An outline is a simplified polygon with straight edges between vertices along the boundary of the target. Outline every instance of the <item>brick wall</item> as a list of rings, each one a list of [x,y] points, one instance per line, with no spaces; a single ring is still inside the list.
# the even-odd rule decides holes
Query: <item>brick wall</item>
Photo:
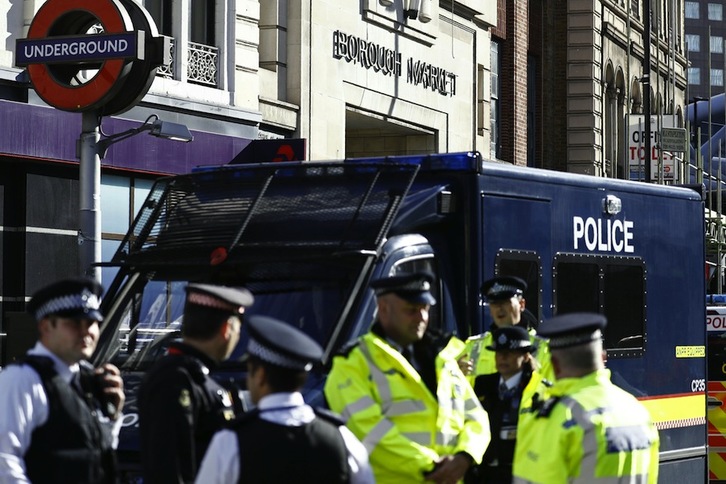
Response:
[[[502,62],[500,75],[501,103],[501,132],[500,136],[502,148],[501,156],[503,160],[519,165],[526,165],[527,161],[527,71],[529,35],[528,10],[528,0],[498,0],[498,27],[492,30],[492,35],[502,41],[501,58]]]
[[[567,43],[567,19],[566,2],[559,0],[542,0],[541,15],[540,19],[542,36],[540,42],[542,60],[540,70],[542,81],[540,90],[541,112],[541,136],[542,140],[541,157],[541,167],[551,169],[567,171],[567,90],[566,73],[567,51],[564,47]],[[531,43],[535,43],[540,39],[533,39]]]

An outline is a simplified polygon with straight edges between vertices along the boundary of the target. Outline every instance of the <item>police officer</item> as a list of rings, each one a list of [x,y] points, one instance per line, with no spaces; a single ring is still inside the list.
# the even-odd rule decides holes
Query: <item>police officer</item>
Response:
[[[554,317],[542,323],[539,329],[541,335],[550,338],[551,355],[556,381],[551,390],[551,397],[540,406],[533,418],[520,422],[513,472],[516,483],[589,482],[657,482],[659,436],[647,410],[630,394],[611,383],[609,370],[605,370],[602,339],[607,320],[604,316],[592,313],[573,313]]]
[[[319,364],[323,355],[322,348],[311,338],[288,324],[268,317],[254,316],[247,323],[250,337],[246,355],[248,370],[247,376],[248,388],[256,409],[244,415],[231,429],[218,432],[212,440],[197,477],[198,484],[275,483],[372,483],[373,479],[365,448],[345,426],[340,418],[328,412],[306,405],[300,392],[313,365]]]
[[[483,282],[480,295],[488,301],[489,311],[493,321],[492,330],[479,335],[473,336],[467,339],[465,353],[460,359],[461,366],[472,382],[476,376],[494,373],[496,369],[493,353],[485,350],[486,346],[492,346],[492,332],[498,328],[520,325],[525,326],[529,319],[535,319],[526,328],[530,333],[541,372],[545,378],[553,378],[549,364],[549,352],[546,340],[536,337],[536,332],[533,327],[536,320],[530,312],[525,309],[526,301],[524,297],[524,292],[527,288],[526,282],[520,278],[512,276],[498,276]]]
[[[524,390],[530,381],[533,371],[530,352],[532,348],[529,333],[522,326],[510,326],[497,329],[493,333],[493,343],[485,349],[494,352],[497,372],[493,374],[478,376],[475,381],[474,389],[489,417],[492,436],[492,440],[483,457],[482,464],[478,467],[475,478],[470,481],[495,484],[512,483],[512,469],[520,404]]]
[[[104,319],[99,310],[103,288],[93,279],[79,278],[61,280],[41,289],[33,295],[27,308],[38,324],[39,340],[20,363],[8,365],[0,374],[0,482],[67,483],[116,483],[114,447],[117,442],[121,421],[120,415],[125,399],[119,370],[109,363],[95,369],[86,361],[94,352],[99,336],[99,322]]]
[[[455,360],[461,348],[450,345],[451,337],[428,328],[430,306],[437,303],[429,290],[434,280],[432,273],[420,272],[392,276],[373,281],[371,285],[377,297],[377,317],[369,333],[361,337],[334,359],[324,390],[331,409],[342,414],[353,433],[366,444],[376,481],[380,483],[408,483],[429,481],[453,483],[461,479],[472,464],[479,462],[490,439],[488,418]]]
[[[142,469],[145,482],[156,483],[192,483],[213,434],[235,417],[231,394],[209,376],[210,372],[231,354],[239,340],[243,313],[253,302],[253,296],[245,289],[203,284],[189,284],[186,289],[186,298],[181,331],[182,341],[171,344],[167,354],[145,375],[139,390],[139,416]]]

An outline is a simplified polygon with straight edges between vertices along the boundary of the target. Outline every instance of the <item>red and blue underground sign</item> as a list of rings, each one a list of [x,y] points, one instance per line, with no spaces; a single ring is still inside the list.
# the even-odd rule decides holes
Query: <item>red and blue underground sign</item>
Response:
[[[131,0],[48,0],[38,11],[29,27],[28,38],[17,40],[15,65],[27,68],[31,83],[38,94],[46,103],[61,110],[79,112],[100,109],[110,105],[115,113],[131,106],[124,106],[147,92],[150,82],[132,82],[135,92],[124,94],[123,102],[119,103],[118,96],[122,89],[130,87],[128,80],[135,64],[143,64],[141,75],[147,77],[160,63],[158,49],[150,49],[158,35],[156,28],[147,12]],[[81,71],[93,74],[86,82],[78,81]],[[102,31],[97,34],[86,34],[93,29]]]

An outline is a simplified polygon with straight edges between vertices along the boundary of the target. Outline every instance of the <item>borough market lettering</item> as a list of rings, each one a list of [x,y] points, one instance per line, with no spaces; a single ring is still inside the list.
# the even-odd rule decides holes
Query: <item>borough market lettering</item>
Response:
[[[344,59],[348,62],[358,63],[363,67],[390,76],[400,77],[402,68],[401,54],[389,48],[336,30],[333,34],[333,56],[337,59]],[[426,62],[409,58],[406,64],[407,68],[406,81],[411,84],[419,85],[438,93],[452,96],[456,94],[456,75],[444,69]]]

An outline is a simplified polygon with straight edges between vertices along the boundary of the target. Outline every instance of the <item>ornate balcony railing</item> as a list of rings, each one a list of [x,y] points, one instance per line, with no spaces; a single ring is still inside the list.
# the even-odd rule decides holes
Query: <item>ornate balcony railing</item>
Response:
[[[187,78],[188,82],[217,87],[217,78],[219,54],[217,47],[197,43],[188,42],[188,59]]]

